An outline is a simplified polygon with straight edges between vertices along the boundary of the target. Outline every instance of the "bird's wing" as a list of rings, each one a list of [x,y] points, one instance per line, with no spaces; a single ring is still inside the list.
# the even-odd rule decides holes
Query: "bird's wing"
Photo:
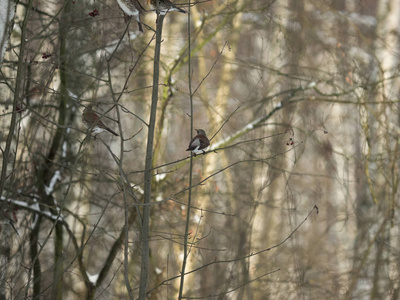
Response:
[[[194,137],[190,144],[190,145],[196,147],[202,144],[200,143],[202,142],[198,137]]]
[[[209,146],[209,142],[207,138],[201,138],[200,140],[199,138],[199,143],[201,147],[201,148],[205,148],[205,147]]]
[[[199,146],[200,146],[200,140],[196,135],[191,141],[188,146],[188,147],[187,151],[192,150]]]

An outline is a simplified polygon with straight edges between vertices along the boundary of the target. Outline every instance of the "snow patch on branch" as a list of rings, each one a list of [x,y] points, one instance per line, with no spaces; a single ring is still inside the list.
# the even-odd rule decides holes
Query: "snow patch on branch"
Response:
[[[57,180],[61,179],[61,174],[59,170],[57,170],[54,174],[51,180],[50,181],[49,186],[45,186],[45,191],[47,195],[49,195],[54,192],[54,187]]]
[[[92,275],[88,272],[86,272],[87,275],[90,282],[94,285],[96,285],[99,275],[99,274]]]
[[[162,181],[166,176],[168,174],[164,173],[158,173],[160,174],[156,174],[155,177],[156,182]]]
[[[77,95],[68,89],[67,90],[68,96],[73,100],[78,101],[76,100],[80,100],[79,99],[78,95]]]
[[[65,223],[66,223],[62,215],[56,215],[52,214],[48,211],[43,211],[41,210],[38,202],[36,198],[32,204],[29,204],[23,201],[10,199],[7,199],[3,196],[1,196],[1,201],[3,201],[14,205],[32,212],[35,212],[55,221],[61,221]],[[37,221],[37,218],[35,218],[34,223]],[[32,224],[32,229],[33,227],[34,224]]]
[[[221,140],[220,142],[216,143],[213,144],[210,150],[211,151],[218,148],[222,145],[229,141],[235,137],[241,135],[246,132],[251,130],[254,129],[255,125],[256,125],[261,122],[264,118],[265,117],[261,117],[248,124],[241,129],[230,136],[227,137]]]

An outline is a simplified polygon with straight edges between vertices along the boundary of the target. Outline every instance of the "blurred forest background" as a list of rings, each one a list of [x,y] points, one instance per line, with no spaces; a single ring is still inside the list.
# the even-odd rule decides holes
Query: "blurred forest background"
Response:
[[[399,160],[400,124],[399,103],[400,5],[395,0],[223,0],[180,2],[190,14],[170,12],[164,18],[160,62],[155,61],[155,32],[148,28],[140,35],[135,19],[129,22],[115,0],[82,0],[52,1],[23,0],[10,3],[16,10],[0,72],[1,129],[0,142],[2,152],[0,219],[0,299],[144,299],[142,291],[151,299],[400,299]],[[83,110],[91,103],[106,124],[121,136],[116,137],[105,131],[93,140],[81,120]],[[209,151],[192,159],[186,150],[195,128],[203,128],[211,140]],[[155,127],[152,156],[146,154],[150,124]],[[157,15],[150,11],[143,18],[144,23],[156,30]],[[146,195],[145,174],[151,174],[151,186],[150,203],[143,205]],[[156,120],[150,123],[153,90],[158,96]],[[160,69],[158,93],[153,84],[154,62]],[[151,158],[152,169],[145,172],[146,157]]]

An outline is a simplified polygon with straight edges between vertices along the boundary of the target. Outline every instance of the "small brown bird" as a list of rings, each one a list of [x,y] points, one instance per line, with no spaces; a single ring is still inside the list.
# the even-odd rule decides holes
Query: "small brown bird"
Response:
[[[193,155],[195,156],[202,150],[201,152],[204,153],[206,152],[203,149],[207,148],[210,144],[209,140],[206,135],[205,131],[202,129],[195,129],[197,133],[197,135],[193,138],[189,144],[188,149],[185,151],[190,151],[195,154]]]
[[[141,4],[139,0],[117,0],[118,3],[120,7],[126,15],[135,17],[136,20],[138,24],[138,28],[140,32],[144,32],[143,31],[142,23],[140,19],[141,17],[146,11]]]
[[[156,10],[157,2],[158,1],[159,1],[159,4],[160,14],[165,15],[167,12],[172,11],[177,11],[182,13],[186,13],[188,12],[174,5],[170,0],[147,0],[147,2],[154,11]]]
[[[104,131],[108,131],[114,135],[119,136],[118,134],[109,128],[104,124],[100,118],[92,109],[92,105],[90,103],[84,110],[82,116],[82,121],[87,128],[90,128],[92,133],[95,133],[95,136],[100,133]]]

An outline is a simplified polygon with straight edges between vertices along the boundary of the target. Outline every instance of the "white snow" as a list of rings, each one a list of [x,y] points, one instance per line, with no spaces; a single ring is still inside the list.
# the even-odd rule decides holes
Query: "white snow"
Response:
[[[250,123],[244,127],[244,130],[249,130],[254,129],[254,124],[252,123]]]
[[[10,199],[7,199],[3,196],[1,196],[1,201],[7,202],[8,203],[13,204],[19,207],[25,208],[30,211],[39,213],[53,220],[60,220],[64,222],[64,220],[62,216],[54,215],[52,214],[48,211],[41,211],[39,204],[36,199],[34,199],[34,203],[30,204],[27,203],[23,201]],[[34,225],[33,223],[32,226]]]
[[[155,177],[156,182],[158,182],[162,180],[166,177],[166,173],[159,173],[161,174],[156,174]]]
[[[139,185],[131,184],[131,188],[143,195],[144,193],[144,191]]]
[[[39,216],[40,215],[36,214],[35,213],[33,221],[30,227],[31,227],[32,231],[36,226],[37,222],[39,218]],[[36,199],[35,203],[31,205],[31,208],[33,208],[38,211],[40,211],[40,208],[38,203]]]
[[[54,188],[56,181],[60,179],[61,177],[60,171],[58,169],[54,174],[51,180],[50,181],[49,186],[45,186],[45,190],[47,195],[50,195],[54,190]]]
[[[197,214],[193,216],[193,220],[195,223],[199,223],[201,219],[201,214]]]
[[[64,158],[66,157],[67,149],[67,143],[68,142],[64,141],[62,147],[62,157]],[[67,134],[69,134],[70,130],[70,128],[67,128]]]
[[[90,282],[94,285],[96,285],[99,275],[99,274],[92,275],[88,272],[86,272],[87,275]]]
[[[254,126],[260,122],[264,117],[260,117],[245,126],[241,129],[230,136],[225,138],[219,142],[212,145],[212,146],[209,151],[213,151],[212,150],[220,147],[220,145],[221,145],[232,139],[232,137],[239,135],[250,130],[254,128]],[[280,105],[282,104],[277,104]],[[279,107],[278,105],[277,107]]]
[[[158,202],[162,201],[163,199],[162,194],[161,193],[157,195],[156,200]]]
[[[312,82],[307,86],[310,88],[312,88],[316,86],[316,82]]]
[[[67,92],[69,97],[74,100],[78,100],[79,98],[79,97],[68,89]]]

